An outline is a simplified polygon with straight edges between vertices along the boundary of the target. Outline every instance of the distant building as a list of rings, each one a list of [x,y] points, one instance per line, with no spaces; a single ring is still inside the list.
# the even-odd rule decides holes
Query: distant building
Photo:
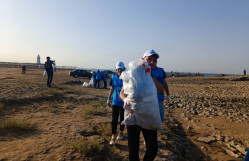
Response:
[[[38,54],[37,59],[37,64],[41,64],[40,60],[40,56]]]

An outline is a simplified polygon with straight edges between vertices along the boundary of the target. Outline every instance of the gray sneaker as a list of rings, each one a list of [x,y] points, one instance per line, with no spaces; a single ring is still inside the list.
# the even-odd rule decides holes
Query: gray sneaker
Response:
[[[117,140],[122,140],[124,137],[124,133],[121,131],[120,131],[117,137]]]

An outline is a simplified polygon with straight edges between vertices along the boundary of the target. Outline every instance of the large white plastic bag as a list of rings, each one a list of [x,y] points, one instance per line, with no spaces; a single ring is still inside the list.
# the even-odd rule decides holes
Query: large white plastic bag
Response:
[[[94,86],[93,79],[92,77],[90,81],[89,80],[89,84],[92,88]]]
[[[90,87],[90,84],[86,82],[84,82],[82,86],[83,87]]]
[[[122,72],[120,77],[123,81],[123,86],[124,92],[128,97],[124,100],[132,104],[129,106],[124,105],[125,112],[124,121],[121,123],[124,125],[132,125],[136,124],[146,129],[155,130],[162,129],[158,103],[157,94],[157,90],[155,85],[149,73],[145,73],[145,68],[148,64],[142,60],[137,60],[129,63],[129,70]],[[128,112],[130,111],[135,111],[132,113]]]

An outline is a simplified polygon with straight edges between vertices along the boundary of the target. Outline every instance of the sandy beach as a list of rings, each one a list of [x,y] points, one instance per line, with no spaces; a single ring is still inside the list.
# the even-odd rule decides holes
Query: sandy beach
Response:
[[[52,88],[46,87],[46,77],[43,77],[43,69],[27,69],[26,74],[21,74],[21,68],[5,68],[1,67],[0,73],[0,161],[36,161],[40,160],[57,161],[67,161],[71,160],[80,161],[84,160],[88,161],[97,160],[128,160],[127,134],[123,141],[117,141],[116,146],[109,146],[111,117],[111,109],[105,103],[110,87],[107,89],[98,89],[82,87],[83,82],[89,82],[90,78],[73,78],[69,76],[69,70],[58,69],[54,74]],[[165,104],[165,122],[162,123],[164,129],[159,134],[159,150],[155,160],[162,161],[242,161],[249,146],[249,76],[245,76],[187,77],[167,78],[171,97],[171,104]],[[99,143],[99,148],[95,151],[88,153],[81,151],[73,145],[82,140]],[[23,122],[29,127],[28,130],[2,125],[5,120],[14,120],[18,122]],[[99,109],[98,114],[85,117],[84,112],[86,108]],[[141,137],[140,151],[141,159],[144,154],[145,146]]]

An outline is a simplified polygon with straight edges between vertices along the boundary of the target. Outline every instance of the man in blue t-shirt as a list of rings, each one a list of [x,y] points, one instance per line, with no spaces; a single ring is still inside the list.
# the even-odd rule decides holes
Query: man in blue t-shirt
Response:
[[[108,72],[104,71],[100,74],[102,74],[102,79],[104,83],[104,87],[106,90],[107,86],[107,73]]]
[[[132,160],[139,160],[139,144],[140,132],[142,131],[146,144],[146,151],[143,160],[154,160],[157,154],[158,150],[158,143],[157,130],[153,130],[142,128],[141,126],[134,124],[136,125],[127,125],[128,142],[129,152],[129,159]],[[152,69],[151,74],[153,81],[157,89],[158,97],[158,102],[163,104],[164,96],[164,89],[165,91],[164,85],[164,81],[166,77],[166,75],[163,69],[156,66],[157,64],[157,60],[159,56],[154,50],[150,50],[145,52],[142,59],[148,63],[148,64],[151,68]],[[122,88],[120,97],[124,100],[126,96],[123,89]],[[161,114],[161,107],[160,107],[160,111],[161,121],[163,118]],[[126,102],[126,105],[129,106],[129,102]]]
[[[119,115],[120,117],[120,131],[118,137],[117,135],[117,140],[122,140],[124,136],[123,129],[124,131],[124,125],[121,125],[121,123],[124,119],[124,111],[123,107],[124,103],[120,98],[120,92],[123,86],[123,82],[121,78],[120,80],[119,78],[121,74],[125,69],[124,63],[122,62],[117,62],[116,65],[117,74],[113,76],[110,82],[111,89],[110,89],[107,101],[108,106],[111,106],[110,97],[111,99],[112,94],[113,94],[112,105],[112,135],[110,143],[110,145],[115,145],[115,138],[118,121]],[[114,95],[113,93],[114,92]]]
[[[147,51],[146,51],[143,56],[143,59],[147,62],[150,67],[151,65],[151,72],[152,76],[156,78],[156,79],[159,83],[163,84],[164,89],[167,95],[167,97],[166,101],[169,102],[170,100],[170,96],[168,88],[168,85],[166,79],[166,73],[163,68],[157,67],[157,60],[159,57],[159,55],[152,49]],[[164,93],[162,94],[158,93],[158,99],[160,114],[162,123],[164,120]],[[152,60],[154,56],[154,61]]]

